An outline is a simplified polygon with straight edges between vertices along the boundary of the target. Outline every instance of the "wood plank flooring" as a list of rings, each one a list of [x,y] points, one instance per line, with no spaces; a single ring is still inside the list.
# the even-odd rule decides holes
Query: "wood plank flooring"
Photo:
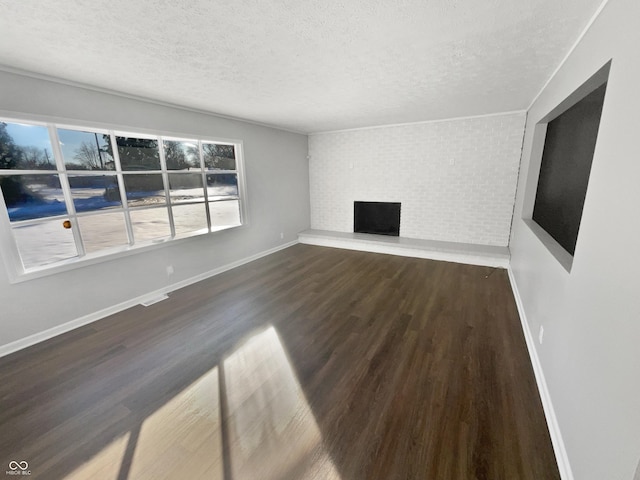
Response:
[[[560,479],[509,283],[505,270],[303,245],[298,245],[170,294],[169,299],[148,307],[138,306],[0,359],[0,462],[27,461],[33,479],[209,479],[236,480],[319,479],[346,480],[472,479],[545,480]]]

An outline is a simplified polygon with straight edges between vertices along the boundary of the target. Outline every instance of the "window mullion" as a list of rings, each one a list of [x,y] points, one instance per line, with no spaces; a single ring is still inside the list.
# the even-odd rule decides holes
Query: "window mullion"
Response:
[[[110,140],[111,146],[119,189],[121,201],[123,208],[126,229],[129,241],[129,245],[134,245],[135,241],[129,210],[127,199],[127,194],[125,186],[117,144],[116,137],[114,131],[109,131]]]
[[[114,254],[126,255],[135,248],[213,231],[242,225],[246,220],[246,189],[243,170],[241,144],[224,142],[219,144],[236,146],[236,170],[207,170],[204,145],[219,143],[212,139],[172,138],[166,141],[163,135],[121,133],[128,138],[120,139],[114,129],[87,130],[82,127],[60,125],[50,122],[34,122],[26,126],[39,126],[29,133],[33,154],[16,165],[24,167],[0,171],[0,178],[17,175],[16,180],[42,197],[42,201],[32,205],[6,196],[22,210],[11,220],[4,196],[0,194],[0,230],[7,230],[7,235],[0,235],[0,248],[8,264],[16,264],[10,272],[11,282],[43,276],[47,272],[65,271],[80,265],[98,262],[98,257]],[[91,148],[101,154],[110,138],[112,159],[105,157],[96,162],[96,157],[81,149],[89,137],[91,133]],[[56,237],[52,241],[32,246],[33,235]],[[103,237],[117,222],[118,236],[114,241]],[[165,200],[162,205],[162,191],[158,191],[157,173],[161,174]],[[235,175],[239,194],[234,197],[232,189],[233,179],[224,175]],[[23,132],[21,122],[10,120],[16,132]],[[121,215],[123,214],[129,245],[122,234]],[[204,203],[207,229],[202,229],[202,203]],[[216,181],[209,196],[208,177]],[[173,161],[174,150],[178,163],[169,170],[168,163]],[[120,193],[113,198],[114,177]],[[67,218],[71,224],[71,231],[62,227]],[[44,154],[40,146],[50,142]],[[168,225],[171,237],[165,237]],[[123,161],[130,170],[123,171]],[[201,177],[201,185],[197,185],[197,177]],[[191,171],[197,166],[201,172]],[[196,151],[199,158],[194,163]],[[122,207],[116,208],[119,200]]]
[[[76,249],[79,257],[84,257],[86,253],[74,204],[67,172],[64,164],[64,160],[56,127],[52,124],[48,124],[48,128],[53,152],[56,163],[56,167],[66,206],[68,215],[70,218],[72,226],[72,232],[76,246]]]
[[[0,246],[2,249],[2,254],[8,254],[5,259],[12,264],[13,264],[18,275],[22,274],[25,270],[15,236],[12,234],[7,236],[0,236]],[[1,193],[0,195],[0,206],[3,210],[0,216],[0,227],[7,232],[12,232],[12,227],[4,197]],[[9,274],[13,276],[13,271]]]
[[[167,208],[168,212],[170,229],[171,234],[171,238],[175,238],[176,234],[175,230],[175,226],[173,214],[173,210],[171,202],[170,191],[169,179],[167,169],[164,147],[164,141],[162,137],[157,137],[161,168]]]
[[[245,180],[244,165],[244,153],[243,144],[241,143],[235,145],[234,149],[236,164],[236,179],[238,191],[238,198],[240,213],[240,222],[243,226],[248,220],[247,216],[248,214],[247,192]]]
[[[212,223],[209,206],[208,191],[208,186],[206,172],[204,162],[204,156],[203,152],[202,141],[198,139],[198,145],[200,164],[201,171],[203,184],[205,204],[208,231],[212,233]]]

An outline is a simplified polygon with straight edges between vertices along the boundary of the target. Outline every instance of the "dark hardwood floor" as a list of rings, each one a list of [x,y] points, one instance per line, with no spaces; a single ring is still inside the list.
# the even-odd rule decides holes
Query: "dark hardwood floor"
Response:
[[[28,461],[31,478],[46,479],[306,479],[365,480],[452,479],[559,479],[552,448],[506,270],[302,245],[295,246],[171,294],[169,299],[148,307],[138,306],[0,359],[0,462]]]

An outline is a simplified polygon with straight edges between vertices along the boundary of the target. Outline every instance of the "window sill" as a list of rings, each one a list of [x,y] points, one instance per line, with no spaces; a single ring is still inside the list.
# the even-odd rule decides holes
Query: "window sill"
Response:
[[[176,238],[166,238],[161,240],[133,246],[127,246],[110,249],[92,255],[88,255],[81,258],[74,258],[50,264],[45,266],[28,269],[23,272],[18,272],[12,269],[10,264],[6,264],[10,283],[15,284],[24,282],[81,268],[137,254],[151,251],[168,246],[177,245],[191,239],[208,235],[214,235],[224,231],[239,229],[248,226],[245,224],[241,224],[206,232],[196,232]]]
[[[523,219],[524,222],[550,253],[561,265],[570,274],[574,257],[568,252],[548,233],[532,219]]]

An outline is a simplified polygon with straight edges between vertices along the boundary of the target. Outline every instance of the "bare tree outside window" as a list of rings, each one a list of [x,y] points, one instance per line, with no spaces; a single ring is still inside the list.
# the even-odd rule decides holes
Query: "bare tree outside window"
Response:
[[[234,145],[230,145],[210,143],[203,143],[202,145],[205,168],[210,169],[235,170],[236,166]]]
[[[97,146],[85,141],[84,140],[75,151],[74,159],[90,170],[104,170],[104,162],[100,151]]]

